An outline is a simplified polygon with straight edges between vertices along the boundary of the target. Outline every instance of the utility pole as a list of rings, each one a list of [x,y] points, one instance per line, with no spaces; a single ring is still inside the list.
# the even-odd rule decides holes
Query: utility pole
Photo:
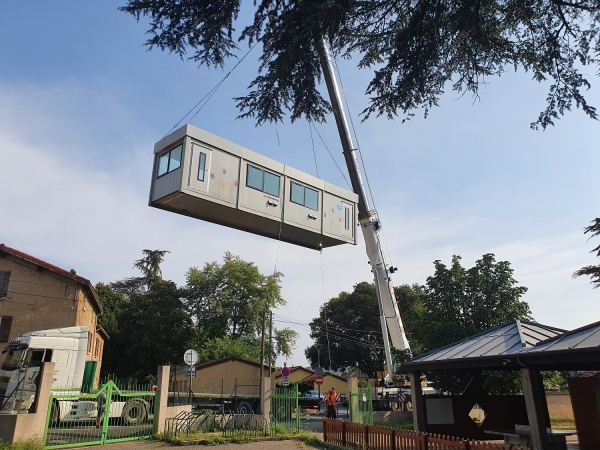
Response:
[[[318,42],[321,64],[342,145],[343,151],[353,190],[359,197],[358,207],[359,211],[358,218],[365,242],[366,249],[374,278],[379,306],[380,318],[388,372],[384,380],[391,383],[391,376],[393,369],[390,347],[390,338],[394,347],[401,350],[410,349],[404,330],[388,270],[380,243],[378,233],[381,226],[376,210],[371,210],[356,156],[356,150],[353,145],[350,130],[347,122],[328,47],[324,37],[321,37]]]
[[[271,310],[270,312],[269,327],[269,347],[268,345],[269,351],[268,357],[269,373],[269,377],[271,376],[272,360],[272,348],[273,350],[272,341],[272,333],[273,327],[272,329],[273,314]]]
[[[261,344],[260,365],[260,377],[262,380],[263,376],[264,361],[265,341],[265,330],[266,312],[266,308],[263,312],[262,323],[262,329]]]

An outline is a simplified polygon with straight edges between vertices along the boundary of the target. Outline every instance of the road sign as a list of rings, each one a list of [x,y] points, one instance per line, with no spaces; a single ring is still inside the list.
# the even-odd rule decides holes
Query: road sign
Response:
[[[324,380],[322,376],[318,375],[315,379],[315,383],[320,386],[321,385],[323,384]]]
[[[318,375],[322,375],[323,373],[323,368],[321,367],[317,367],[314,372]]]
[[[196,350],[192,349],[188,349],[184,354],[184,360],[187,365],[191,366],[195,365],[198,360],[198,354]]]
[[[285,386],[289,386],[289,378],[287,377],[283,377],[282,381],[282,385]]]
[[[186,376],[188,377],[195,378],[196,376],[195,372],[195,368],[191,366],[186,368]]]
[[[290,370],[289,367],[285,366],[284,366],[281,371],[282,376],[288,378],[290,374]]]

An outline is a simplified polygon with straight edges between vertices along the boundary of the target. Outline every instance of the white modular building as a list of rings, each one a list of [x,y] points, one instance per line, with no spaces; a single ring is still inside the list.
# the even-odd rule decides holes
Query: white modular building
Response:
[[[314,249],[320,249],[347,243],[356,244],[357,205],[358,195],[297,170],[188,124],[165,137],[155,144],[155,153],[149,205],[158,208]]]

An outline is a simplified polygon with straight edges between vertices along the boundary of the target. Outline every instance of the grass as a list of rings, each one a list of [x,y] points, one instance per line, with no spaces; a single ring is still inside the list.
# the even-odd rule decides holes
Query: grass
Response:
[[[557,430],[564,429],[574,429],[575,427],[575,423],[574,418],[568,418],[556,416],[550,416],[551,426],[554,429],[559,429]]]
[[[20,440],[13,443],[4,442],[0,440],[0,450],[43,450],[44,446],[41,439],[32,438],[25,440]]]
[[[414,426],[413,422],[402,422],[400,423],[392,423],[378,424],[378,426],[380,426],[402,430],[414,430]]]

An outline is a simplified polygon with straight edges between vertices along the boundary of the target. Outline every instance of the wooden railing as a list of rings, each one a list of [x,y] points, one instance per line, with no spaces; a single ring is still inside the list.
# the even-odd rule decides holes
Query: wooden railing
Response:
[[[396,429],[379,426],[361,424],[337,420],[323,419],[323,438],[326,442],[349,448],[376,450],[509,450],[503,444],[499,444],[465,440],[457,437],[438,435],[413,431]]]

